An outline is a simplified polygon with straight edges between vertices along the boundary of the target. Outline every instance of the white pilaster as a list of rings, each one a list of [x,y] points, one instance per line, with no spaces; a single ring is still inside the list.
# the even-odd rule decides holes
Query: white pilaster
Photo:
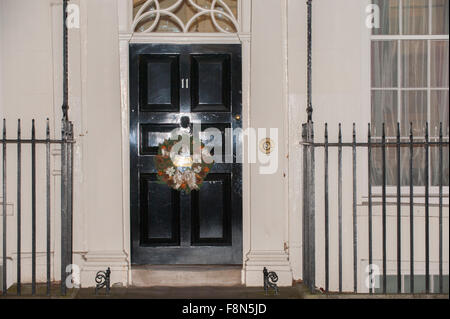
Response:
[[[129,43],[130,35],[127,33],[121,33],[119,36],[120,64],[120,76],[121,98],[121,121],[122,139],[121,143],[122,147],[122,204],[123,237],[124,249],[128,257],[127,260],[128,269],[127,278],[129,285],[131,282],[131,263],[130,220],[130,188],[129,179],[130,173],[129,150]]]
[[[251,37],[251,63],[250,86],[251,91],[250,126],[254,128],[265,128],[269,138],[269,128],[278,128],[278,138],[275,142],[275,148],[271,160],[277,160],[277,170],[272,174],[262,174],[260,168],[266,164],[252,164],[250,168],[250,230],[245,236],[250,238],[250,252],[244,257],[245,269],[245,282],[247,286],[263,286],[263,268],[267,267],[269,271],[275,271],[279,278],[278,285],[283,286],[292,286],[292,272],[288,252],[288,205],[287,201],[288,173],[286,140],[288,135],[285,129],[287,103],[282,93],[287,90],[286,83],[286,64],[285,58],[286,30],[284,25],[286,10],[284,1],[261,0],[252,2]],[[258,135],[258,142],[264,137]]]
[[[96,272],[111,267],[111,284],[117,283],[128,284],[129,254],[129,238],[123,213],[124,201],[122,189],[124,182],[122,169],[122,140],[121,83],[119,63],[120,59],[119,55],[120,51],[117,35],[119,28],[119,11],[118,0],[84,0],[88,22],[85,41],[83,42],[81,50],[86,60],[84,72],[86,84],[84,89],[86,120],[84,137],[85,153],[84,157],[85,165],[84,173],[86,177],[85,185],[86,203],[86,250],[83,254],[83,263],[81,271],[81,286],[93,286]],[[112,30],[107,33],[103,30]]]

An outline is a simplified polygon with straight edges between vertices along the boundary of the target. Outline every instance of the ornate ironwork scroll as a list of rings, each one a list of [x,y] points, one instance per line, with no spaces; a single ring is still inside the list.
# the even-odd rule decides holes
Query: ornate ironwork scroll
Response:
[[[275,295],[278,295],[279,290],[277,285],[276,282],[278,281],[278,277],[276,273],[272,271],[269,272],[265,266],[263,270],[264,280],[264,286],[265,294],[268,295],[268,292],[270,288],[274,290],[275,291]]]
[[[106,288],[106,294],[108,294],[109,296],[110,290],[110,276],[111,272],[109,266],[108,269],[105,271],[101,271],[97,272],[95,279],[96,283],[95,294],[97,295],[99,289]]]

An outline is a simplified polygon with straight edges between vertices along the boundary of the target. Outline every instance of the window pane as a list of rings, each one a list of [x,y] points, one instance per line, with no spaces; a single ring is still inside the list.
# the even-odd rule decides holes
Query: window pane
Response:
[[[372,129],[372,135],[376,137],[382,137],[382,123],[385,123],[386,136],[396,137],[396,127],[398,119],[398,97],[397,91],[376,90],[372,92],[372,105],[371,109]]]
[[[431,186],[439,186],[439,147],[431,147],[430,153],[431,155]],[[446,146],[442,148],[443,155],[442,158],[442,182],[443,186],[449,186],[449,148],[450,147]]]
[[[373,30],[373,35],[395,35],[399,34],[399,0],[374,0],[372,4],[378,5],[380,12],[380,28],[376,29],[375,27]]]
[[[396,127],[398,119],[398,96],[397,91],[379,90],[374,90],[372,93],[372,104],[371,117],[372,121],[371,125],[372,129],[372,136],[377,137],[382,137],[382,123],[384,122],[387,139],[389,142],[389,137],[396,137]],[[372,167],[371,176],[373,185],[382,185],[382,154],[380,148],[372,148]],[[396,153],[394,148],[387,148],[386,155],[386,167],[387,185],[396,185]],[[379,142],[380,138],[374,140]]]
[[[443,132],[444,136],[449,136],[449,90],[441,90],[437,91],[433,90],[431,93],[430,118],[430,136],[439,136],[439,123],[442,122],[443,126]]]
[[[431,41],[431,87],[444,88],[449,88],[449,41]]]
[[[373,88],[383,88],[396,87],[398,86],[397,75],[397,67],[398,69],[397,56],[398,52],[397,47],[397,41],[372,41],[371,68],[372,68],[371,75],[371,82]]]
[[[413,136],[416,138],[424,137],[427,118],[427,91],[402,91],[401,127],[402,136],[409,136],[410,124],[411,122],[413,125]],[[425,185],[425,152],[423,148],[414,147],[413,156],[413,184],[417,186],[421,186]],[[401,152],[402,159],[401,160],[401,173],[402,185],[409,185],[409,158],[410,154],[409,149],[404,147]]]
[[[432,91],[431,93],[430,120],[431,118],[430,127],[430,136],[435,137],[439,137],[439,123],[442,122],[443,130],[443,135],[449,137],[449,90],[440,90],[438,91]],[[431,159],[431,182],[434,187],[439,185],[439,147],[431,147],[430,151]],[[443,181],[443,185],[449,185],[449,151],[448,147],[443,147],[443,168],[442,173]]]
[[[427,42],[423,40],[407,40],[402,42],[402,87],[407,88],[425,88],[428,86],[427,81]]]
[[[429,14],[429,7],[428,0],[403,0],[402,16],[403,22],[403,34],[408,35],[417,35],[428,34]]]
[[[432,34],[449,34],[449,0],[432,0]]]
[[[393,186],[397,185],[397,158],[396,149],[391,147],[386,147],[386,186]],[[382,186],[382,174],[383,170],[382,153],[382,149],[379,147],[372,147],[372,158],[371,181],[373,186]],[[380,139],[374,139],[374,142],[380,142]]]
[[[402,136],[408,137],[410,133],[410,123],[414,124],[413,125],[413,133],[414,137],[424,137],[424,132],[426,124],[427,118],[427,91],[403,91],[402,94],[401,124],[401,128]]]
[[[414,147],[413,152],[413,186],[425,186],[425,151],[423,147]],[[410,154],[409,147],[401,147],[401,186],[409,186],[410,182]]]

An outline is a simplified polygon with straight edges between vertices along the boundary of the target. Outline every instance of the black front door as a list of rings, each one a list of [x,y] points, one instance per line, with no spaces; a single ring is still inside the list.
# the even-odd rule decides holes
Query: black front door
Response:
[[[224,133],[227,128],[241,128],[241,45],[174,45],[130,44],[130,179],[132,259],[132,264],[242,264],[242,171],[240,163],[215,163],[200,190],[186,195],[157,182],[156,173],[153,161],[160,143],[167,138],[172,130],[186,125],[201,124],[202,130],[213,127]],[[235,155],[239,140],[229,136]],[[224,155],[227,143],[222,143]]]

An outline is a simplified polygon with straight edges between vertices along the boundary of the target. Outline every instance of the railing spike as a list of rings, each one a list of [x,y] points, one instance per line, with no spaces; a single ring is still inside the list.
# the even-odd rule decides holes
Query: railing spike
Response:
[[[6,119],[3,119],[3,134],[2,157],[2,291],[3,295],[7,296],[7,233],[7,184],[7,158],[6,135]]]
[[[438,169],[439,175],[439,229],[439,254],[438,252],[439,258],[439,293],[443,293],[443,283],[444,285],[443,278],[443,199],[442,201],[443,195],[443,150],[442,146],[443,138],[443,131],[442,122],[440,122],[439,129],[439,171]]]

